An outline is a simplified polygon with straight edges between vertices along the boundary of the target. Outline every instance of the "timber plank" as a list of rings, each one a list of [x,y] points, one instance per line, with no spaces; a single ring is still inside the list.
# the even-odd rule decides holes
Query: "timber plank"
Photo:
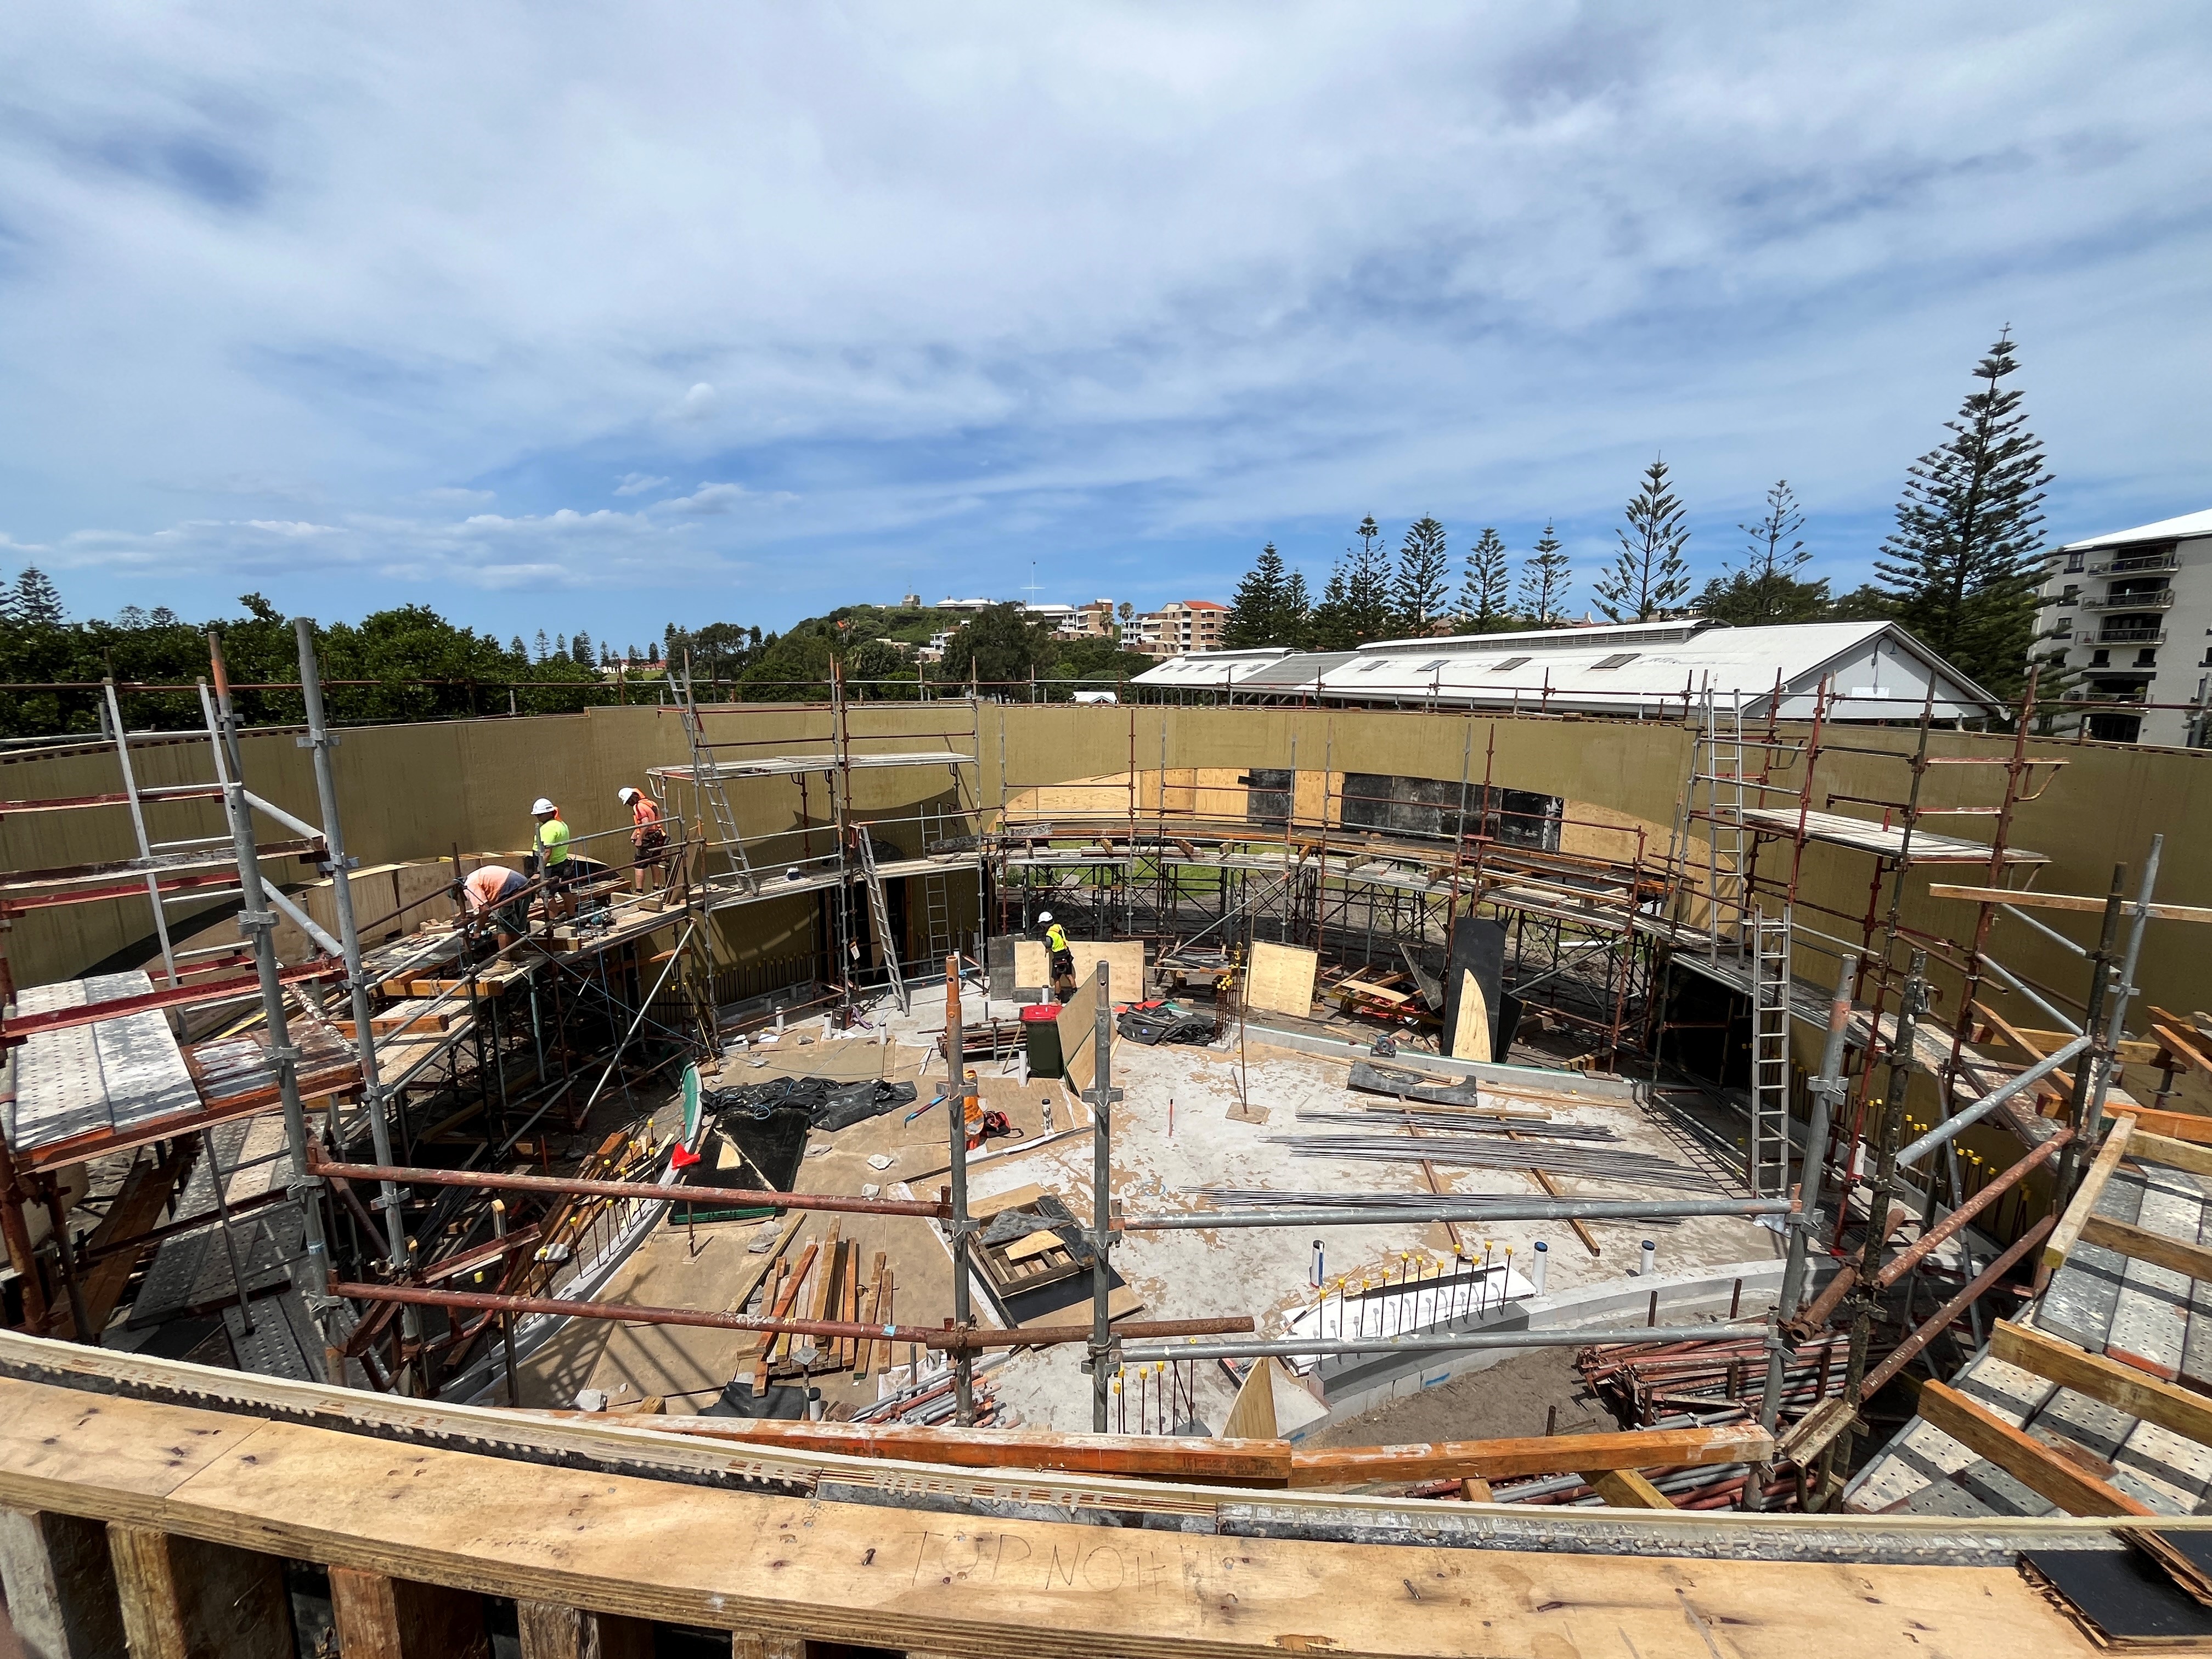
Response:
[[[333,1622],[344,1659],[489,1659],[490,1646],[481,1598],[465,1592],[343,1566],[330,1569]]]
[[[2161,1164],[2198,1176],[2212,1176],[2212,1147],[2176,1139],[2139,1127],[2131,1136],[2129,1156],[2139,1161]],[[2207,1119],[2207,1126],[2212,1126],[2212,1119]]]
[[[2107,897],[2068,895],[1936,882],[1929,887],[1929,896],[2100,915],[2109,905]],[[2123,900],[2122,915],[2131,917],[2146,912],[2151,919],[2212,923],[2212,908],[2153,902],[2147,906]]]
[[[653,1631],[647,1621],[598,1613],[555,1603],[524,1599],[517,1601],[519,1644],[522,1659],[653,1659]]]
[[[2070,1462],[2050,1446],[1972,1400],[1942,1383],[1931,1381],[1920,1386],[1917,1415],[2070,1515],[2151,1515],[2157,1512]]]
[[[2093,1652],[2087,1640],[2008,1569],[1559,1554],[1249,1537],[1233,1540],[1015,1518],[981,1520],[865,1504],[824,1503],[546,1467],[518,1468],[498,1457],[273,1423],[254,1434],[251,1453],[224,1455],[171,1494],[164,1522],[173,1533],[471,1590],[708,1627],[911,1650],[1034,1655],[1042,1632],[1056,1654],[1564,1654],[1624,1648],[1655,1659],[1706,1659],[1717,1627],[1734,1654],[1864,1659],[1900,1652],[2034,1651],[2043,1659]],[[108,1444],[82,1443],[73,1468],[46,1477],[44,1493],[82,1511],[110,1501],[100,1482]],[[118,1444],[137,1426],[114,1401],[102,1437]],[[0,1387],[5,1407],[37,1384]]]
[[[2212,1248],[2171,1237],[2156,1231],[2093,1215],[2087,1218],[2080,1234],[2082,1241],[2110,1249],[2135,1261],[2148,1262],[2170,1269],[2190,1279],[2212,1281]]]
[[[2081,1181],[2058,1224],[2046,1243],[2043,1259],[2045,1265],[2054,1269],[2063,1263],[2094,1212],[2100,1197],[2122,1158],[2136,1125],[2131,1117],[2115,1121],[2101,1150]]]
[[[1293,1449],[1291,1485],[1299,1486],[1478,1476],[1492,1480],[1515,1476],[1680,1465],[1703,1465],[1765,1461],[1772,1453],[1772,1437],[1753,1423],[1704,1427],[1340,1449]]]
[[[280,1559],[258,1551],[118,1521],[108,1523],[109,1549],[115,1572],[127,1648],[132,1659],[292,1659],[295,1650]]]
[[[1607,1469],[1589,1473],[1585,1477],[1601,1499],[1611,1507],[1656,1510],[1674,1508],[1672,1503],[1640,1474],[1632,1469]]]
[[[2212,1447],[2212,1399],[2149,1375],[2122,1361],[2087,1352],[2031,1328],[2002,1320],[1996,1322],[1991,1338],[1991,1353],[1997,1358],[2203,1444]]]

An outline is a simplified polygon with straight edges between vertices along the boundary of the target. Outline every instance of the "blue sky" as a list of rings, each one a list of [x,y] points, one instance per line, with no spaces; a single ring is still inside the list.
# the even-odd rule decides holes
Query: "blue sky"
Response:
[[[714,619],[775,628],[847,599],[985,593],[1045,599],[1222,598],[1269,538],[1319,585],[1360,517],[1443,519],[1457,553],[1494,523],[1517,554],[1553,518],[1576,560],[1579,610],[1641,466],[1662,452],[1691,513],[1698,574],[1718,569],[1771,481],[1788,477],[1807,507],[1817,574],[1860,581],[1910,461],[1934,443],[2001,325],[2020,340],[2028,406],[2057,477],[2047,512],[2054,541],[2212,506],[2203,387],[2212,343],[2212,38],[2197,5],[1565,6],[393,6],[371,8],[53,7],[13,10],[0,140],[0,569],[40,563],[78,617],[165,604],[191,617],[230,612],[246,589],[326,620],[414,601],[499,634],[589,630],[619,645]]]

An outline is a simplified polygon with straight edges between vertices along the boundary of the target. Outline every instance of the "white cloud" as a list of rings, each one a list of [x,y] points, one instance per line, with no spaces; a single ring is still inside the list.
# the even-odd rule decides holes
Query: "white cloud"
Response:
[[[698,515],[724,514],[732,512],[749,497],[743,486],[727,483],[702,482],[691,495],[664,500],[655,504],[655,510]]]
[[[245,521],[246,528],[290,539],[301,539],[339,534],[337,527],[304,521],[254,520]]]
[[[866,0],[833,12],[450,14],[404,3],[376,12],[142,16],[57,8],[10,16],[19,114],[0,135],[0,268],[11,323],[0,354],[0,444],[17,532],[71,558],[125,568],[428,571],[430,580],[635,585],[633,572],[720,568],[776,541],[775,580],[811,593],[971,581],[1044,545],[1176,589],[1208,577],[1180,549],[1256,544],[1278,527],[1435,510],[1453,526],[1559,518],[1593,552],[1644,459],[1663,446],[1702,524],[1693,551],[1707,565],[1772,477],[1798,484],[1824,562],[1832,525],[1879,512],[1957,400],[1973,357],[2007,319],[2023,340],[2029,408],[2061,477],[2052,528],[2090,530],[2203,505],[2197,371],[2212,345],[2212,40],[2186,4],[1686,9],[1342,8],[921,10]],[[222,492],[295,494],[326,534],[303,566],[297,536],[221,515]],[[625,501],[683,477],[723,479],[630,516],[562,510],[613,477]],[[219,480],[182,525],[165,479]],[[427,59],[411,44],[434,21],[446,46]],[[753,510],[804,495],[805,514]]]
[[[668,411],[670,418],[678,422],[696,423],[706,421],[718,411],[719,400],[715,387],[711,384],[701,382],[692,385]]]

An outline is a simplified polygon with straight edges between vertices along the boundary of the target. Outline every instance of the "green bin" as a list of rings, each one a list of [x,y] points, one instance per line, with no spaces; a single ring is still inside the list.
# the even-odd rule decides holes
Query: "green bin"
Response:
[[[1030,1075],[1036,1078],[1057,1079],[1064,1075],[1065,1065],[1056,1022],[1060,1009],[1056,1004],[1024,1006],[1021,1012]]]

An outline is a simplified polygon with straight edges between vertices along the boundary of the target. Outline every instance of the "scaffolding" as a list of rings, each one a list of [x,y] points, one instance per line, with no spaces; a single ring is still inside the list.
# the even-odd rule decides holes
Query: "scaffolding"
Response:
[[[431,1147],[468,1164],[547,1151],[542,1123],[551,1115],[574,1133],[641,1042],[661,1051],[642,1076],[716,1047],[690,870],[703,838],[672,819],[678,851],[647,891],[586,856],[600,836],[575,837],[570,872],[539,872],[500,907],[520,936],[496,946],[462,893],[474,856],[388,884],[357,915],[365,873],[346,853],[310,622],[295,624],[319,823],[297,817],[250,788],[218,638],[212,637],[199,735],[130,731],[112,688],[103,700],[122,789],[97,795],[6,803],[7,816],[127,810],[137,856],[121,860],[0,873],[0,971],[10,1088],[0,1155],[0,1225],[27,1328],[95,1342],[127,1295],[133,1329],[219,1313],[238,1364],[281,1375],[433,1395],[449,1382],[484,1336],[410,1307],[362,1316],[329,1285],[370,1273],[402,1283],[437,1277],[483,1254],[504,1219],[488,1205],[420,1198],[387,1182],[364,1200],[326,1188],[309,1166],[328,1152],[346,1159],[362,1139],[379,1164]],[[143,895],[154,909],[157,969],[16,988],[6,957],[7,925],[39,909]],[[143,1149],[88,1233],[65,1214],[56,1178],[73,1166]],[[206,743],[209,778],[148,787],[134,750]],[[590,1206],[571,1207],[568,1249],[603,1257],[620,1246]],[[155,815],[220,805],[222,831],[157,836]],[[517,1283],[528,1278],[533,1224],[487,1258],[489,1271]],[[514,915],[558,892],[574,919],[521,925]],[[328,879],[295,897],[280,862],[295,859]],[[195,905],[186,927],[225,936],[200,946],[178,938],[169,907]],[[33,1250],[24,1206],[36,1202],[52,1224],[45,1247]],[[237,906],[235,933],[205,908],[226,899]],[[648,958],[647,944],[678,929],[676,948]],[[256,822],[273,823],[288,838],[255,840]]]
[[[774,738],[710,737],[708,712],[694,699],[688,665],[677,683],[677,707],[691,757],[687,763],[647,769],[657,799],[690,799],[694,819],[708,829],[702,911],[709,915],[777,898],[817,895],[819,979],[842,1017],[882,990],[906,1008],[908,980],[951,951],[979,958],[986,877],[975,840],[981,828],[979,721],[975,697],[906,705],[936,720],[927,729],[854,734],[842,664],[834,662],[826,703],[791,705],[788,711],[815,729]],[[946,799],[929,798],[908,813],[864,813],[855,804],[855,775],[885,770],[926,774],[939,768],[947,775]],[[783,779],[798,793],[790,827],[745,832],[726,794],[732,781]],[[959,878],[974,881],[979,927],[972,935],[955,926],[950,883]],[[921,883],[922,904],[908,906],[908,881]],[[964,722],[948,729],[944,711],[964,709]],[[945,745],[935,749],[887,747],[926,740]],[[774,811],[770,797],[755,804]]]

